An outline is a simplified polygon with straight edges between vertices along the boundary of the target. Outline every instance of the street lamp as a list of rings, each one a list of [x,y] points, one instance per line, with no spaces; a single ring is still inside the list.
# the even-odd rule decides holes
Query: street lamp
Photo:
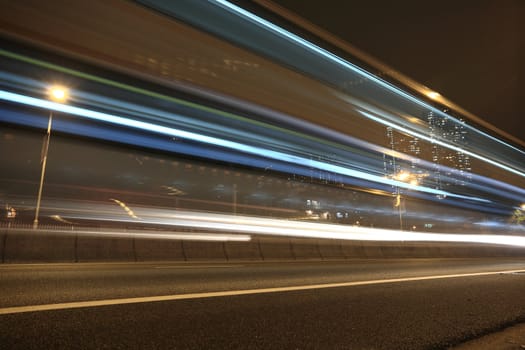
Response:
[[[413,186],[417,186],[419,183],[419,178],[417,174],[414,174],[407,171],[402,170],[393,176],[393,179],[404,182],[408,183]],[[403,230],[402,206],[402,198],[400,188],[401,187],[397,186],[396,191],[396,199],[393,207],[398,207],[400,230]]]
[[[52,109],[49,113],[48,126],[46,136],[44,142],[42,146],[42,158],[41,160],[42,164],[40,181],[37,199],[34,222],[33,223],[33,229],[38,229],[38,221],[40,209],[41,197],[42,193],[46,167],[48,151],[51,134],[51,130],[53,115]],[[49,99],[56,102],[65,103],[67,99],[68,95],[68,89],[62,86],[51,86],[48,90]]]

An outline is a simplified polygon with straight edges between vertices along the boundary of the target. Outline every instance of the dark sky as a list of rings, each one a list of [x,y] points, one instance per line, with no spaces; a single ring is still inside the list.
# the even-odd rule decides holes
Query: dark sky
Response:
[[[448,0],[432,1],[410,0],[330,0],[318,1],[296,0],[276,0],[273,2],[285,7],[320,27],[334,34],[409,77],[440,93],[445,97],[473,114],[520,139],[525,142],[525,93],[522,85],[525,65],[525,0]]]

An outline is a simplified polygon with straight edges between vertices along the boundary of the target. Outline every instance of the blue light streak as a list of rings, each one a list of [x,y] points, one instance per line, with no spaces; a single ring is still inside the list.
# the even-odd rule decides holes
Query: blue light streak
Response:
[[[465,196],[431,188],[415,185],[392,179],[370,174],[336,165],[292,155],[276,151],[265,149],[236,142],[177,129],[100,112],[74,106],[54,102],[9,92],[4,90],[0,90],[0,100],[3,100],[65,113],[91,119],[123,126],[190,140],[221,147],[233,150],[299,165],[306,166],[348,176],[365,180],[397,187],[419,191],[436,195],[452,197],[480,202],[491,202],[484,199]]]
[[[215,3],[221,7],[246,19],[257,25],[265,28],[276,34],[304,47],[320,55],[345,68],[357,73],[365,78],[410,101],[456,123],[460,123],[459,120],[447,114],[433,106],[407,93],[393,85],[371,74],[365,70],[320,47],[280,27],[272,23],[225,0],[209,0],[210,2]],[[525,156],[525,151],[511,145],[499,139],[473,127],[468,125],[463,125],[468,129],[518,152]],[[521,176],[525,177],[524,173],[517,171],[512,171]],[[450,145],[444,145],[446,148]],[[397,126],[392,127],[397,128]]]

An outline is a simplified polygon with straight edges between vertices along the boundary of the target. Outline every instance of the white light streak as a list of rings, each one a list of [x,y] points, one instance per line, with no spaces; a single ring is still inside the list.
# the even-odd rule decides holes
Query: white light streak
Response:
[[[246,242],[251,240],[251,236],[247,235],[237,234],[209,233],[190,232],[186,233],[175,232],[157,233],[126,232],[110,231],[75,231],[75,234],[94,236],[104,236],[124,238],[158,239],[161,240],[184,240],[197,241],[234,242]]]
[[[460,198],[478,201],[489,202],[486,200],[474,197],[469,197],[427,187],[420,186],[416,186],[403,182],[335,165],[280,152],[261,148],[223,139],[208,136],[182,130],[154,124],[91,110],[70,105],[66,105],[23,95],[12,93],[4,90],[0,90],[0,99],[23,104],[66,113],[91,119],[100,121],[138,129],[191,140],[222,147],[255,155],[287,162],[303,166],[305,165],[335,173],[352,177],[403,188],[415,190],[436,195]]]
[[[452,120],[456,123],[460,122],[458,119],[454,118],[440,110],[417,98],[409,94],[389,83],[371,74],[365,70],[318,46],[292,33],[237,6],[225,0],[210,0],[220,6],[265,28],[314,52],[345,68],[357,73],[366,79],[374,82],[390,91],[446,118]],[[509,144],[493,136],[467,125],[464,125],[469,129],[499,143],[520,153],[525,155],[524,151]],[[431,96],[437,97],[435,94]]]
[[[221,232],[236,232],[241,234],[279,236],[305,238],[392,242],[433,242],[456,243],[470,243],[513,246],[518,247],[525,247],[525,236],[473,234],[434,233],[372,228],[360,226],[353,226],[264,218],[258,217],[178,210],[174,211],[160,208],[135,208],[140,218],[138,222],[146,224],[184,227]],[[100,215],[86,218],[104,221],[116,221],[125,222],[130,219],[122,216],[101,215],[107,211],[100,207]],[[72,212],[68,213],[64,209],[64,216],[70,218],[83,219],[85,214]]]
[[[116,238],[139,239],[168,240],[208,241],[217,242],[247,242],[252,240],[251,235],[241,234],[233,234],[210,232],[181,232],[165,230],[167,231],[122,231],[107,229],[103,231],[84,229],[75,229],[74,231],[64,230],[53,230],[52,233],[54,235],[58,234],[97,237],[111,237]],[[40,235],[47,235],[45,230],[38,233]],[[60,221],[67,223],[74,224],[63,219]],[[89,216],[82,216],[83,219]],[[57,214],[53,217],[59,217]]]
[[[389,126],[397,130],[402,132],[439,145],[452,150],[463,153],[480,160],[525,178],[525,173],[522,172],[498,162],[473,152],[467,150],[439,140],[414,131],[410,129],[403,127],[367,112],[359,109],[356,110],[369,119],[370,119],[384,125]]]

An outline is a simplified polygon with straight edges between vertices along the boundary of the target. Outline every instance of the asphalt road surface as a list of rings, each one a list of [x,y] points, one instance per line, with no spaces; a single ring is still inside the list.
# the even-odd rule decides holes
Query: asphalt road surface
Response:
[[[330,349],[442,349],[525,320],[525,259],[436,259],[282,263],[145,263],[10,265],[0,265],[0,348],[5,349]]]

